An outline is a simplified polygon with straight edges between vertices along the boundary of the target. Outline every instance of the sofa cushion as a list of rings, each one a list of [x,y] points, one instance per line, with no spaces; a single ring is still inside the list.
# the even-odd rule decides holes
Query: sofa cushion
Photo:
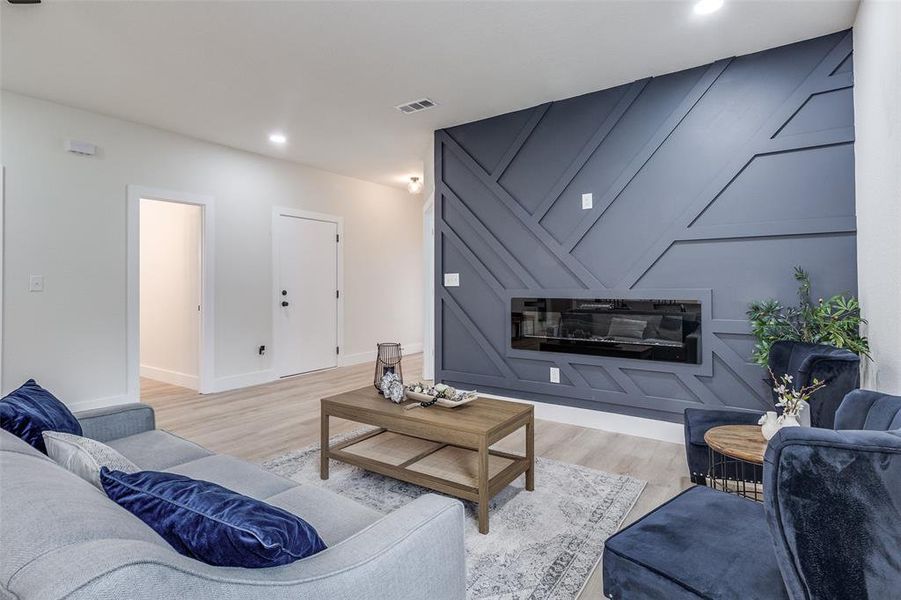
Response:
[[[99,489],[102,489],[99,476],[101,467],[132,473],[140,470],[137,466],[114,449],[103,443],[89,438],[59,432],[45,431],[43,435],[48,455],[59,465],[90,483]]]
[[[118,439],[109,441],[108,445],[145,470],[165,470],[171,467],[207,456],[211,456],[213,453],[194,443],[162,430],[154,430]]]
[[[284,509],[301,517],[315,527],[326,544],[332,546],[363,530],[383,517],[380,513],[328,490],[312,485],[299,485],[266,499],[267,503]]]
[[[170,473],[147,471],[129,474],[102,468],[101,481],[109,497],[130,511],[156,531],[180,553],[215,566],[261,568],[284,565],[320,552],[326,547],[314,528],[302,519],[286,511],[212,483]]]
[[[168,472],[212,482],[239,493],[263,500],[297,485],[296,483],[263,470],[256,465],[225,455],[212,455],[165,469]]]
[[[56,431],[78,435],[82,435],[82,429],[78,421],[65,405],[49,392],[36,383],[34,379],[30,379],[21,386],[0,399],[0,427],[19,437],[40,451],[46,453],[44,442],[41,434],[45,431]]]
[[[168,544],[142,522],[127,511],[109,500],[103,492],[42,455],[31,455],[14,451],[0,452],[0,478],[2,482],[2,500],[0,506],[0,581],[7,582],[12,575],[32,560],[69,545],[96,540],[127,540],[148,542],[168,548]],[[86,562],[82,567],[88,571],[94,567]]]
[[[679,495],[607,540],[603,556],[604,592],[608,598],[639,598],[658,599],[697,598],[730,600],[736,598],[779,600],[788,598],[776,560],[773,542],[768,529],[762,504],[702,486],[696,486]]]
[[[0,452],[16,453],[41,458],[48,461],[53,462],[49,457],[10,432],[0,429]]]

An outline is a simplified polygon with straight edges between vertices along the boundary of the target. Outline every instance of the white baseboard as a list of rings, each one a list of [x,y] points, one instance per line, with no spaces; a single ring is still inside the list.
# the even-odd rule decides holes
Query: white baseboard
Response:
[[[100,398],[79,401],[69,404],[67,402],[67,407],[72,413],[100,408],[104,408],[117,405],[133,403],[140,401],[125,395],[112,396]]]
[[[375,362],[378,350],[374,349],[369,351],[339,356],[338,367],[360,364],[368,362]],[[421,352],[423,346],[422,342],[417,342],[413,343],[401,343],[404,355],[415,354]]]
[[[217,378],[214,382],[212,392],[223,392],[262,384],[271,382],[277,379],[274,371],[270,369],[257,371]]]
[[[535,418],[541,419],[651,439],[684,445],[684,430],[681,424],[613,413],[538,402],[517,398],[480,393],[482,396],[531,404],[535,406]]]
[[[199,376],[166,369],[163,369],[147,365],[140,365],[140,376],[154,380],[195,390],[199,390]]]

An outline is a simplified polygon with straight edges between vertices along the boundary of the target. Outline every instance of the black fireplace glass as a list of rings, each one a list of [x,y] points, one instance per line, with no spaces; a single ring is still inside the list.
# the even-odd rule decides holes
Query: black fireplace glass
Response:
[[[532,298],[518,297],[511,300],[511,348],[516,349],[543,352],[555,352],[693,364],[700,364],[701,303],[696,300],[662,299],[592,299],[570,298]]]

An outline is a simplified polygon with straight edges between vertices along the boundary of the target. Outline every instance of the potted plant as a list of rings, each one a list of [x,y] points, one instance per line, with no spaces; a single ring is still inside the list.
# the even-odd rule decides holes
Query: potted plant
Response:
[[[810,300],[810,275],[798,265],[794,269],[794,279],[799,282],[798,295],[799,304],[795,307],[785,307],[775,299],[751,302],[747,313],[752,331],[757,340],[753,356],[754,363],[767,366],[771,344],[777,341],[784,340],[823,344],[847,349],[859,355],[870,357],[868,339],[860,334],[860,325],[867,323],[861,316],[859,300],[853,296],[835,295],[827,299],[820,299],[815,303]]]

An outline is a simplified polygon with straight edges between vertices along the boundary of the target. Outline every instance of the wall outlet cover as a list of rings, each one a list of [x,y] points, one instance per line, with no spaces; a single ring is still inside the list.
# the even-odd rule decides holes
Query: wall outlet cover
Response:
[[[459,280],[459,273],[444,273],[444,287],[457,287],[460,285]]]
[[[557,367],[550,367],[550,383],[560,383],[560,369]]]
[[[582,209],[591,209],[593,206],[593,193],[584,193],[581,197],[582,205]]]

